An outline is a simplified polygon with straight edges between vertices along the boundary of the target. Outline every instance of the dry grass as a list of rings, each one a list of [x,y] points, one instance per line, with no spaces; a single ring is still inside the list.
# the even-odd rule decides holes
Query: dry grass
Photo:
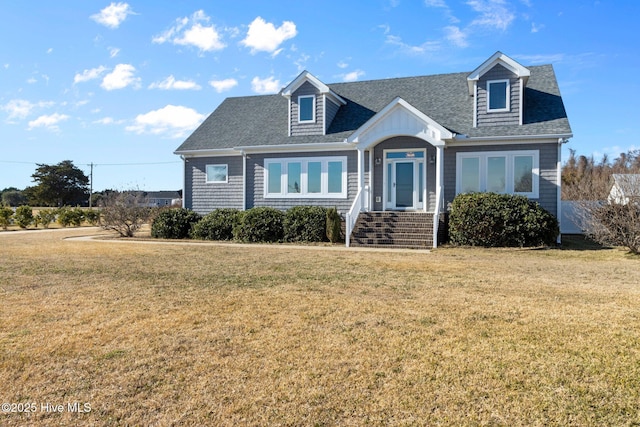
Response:
[[[84,230],[0,234],[0,402],[36,402],[36,414],[0,414],[1,425],[621,425],[640,425],[640,261],[619,250],[517,250],[441,249],[431,253],[392,253],[297,249],[289,247],[127,244],[108,242],[61,241],[61,237],[88,233]],[[46,413],[40,409],[46,404],[90,403],[90,413]]]

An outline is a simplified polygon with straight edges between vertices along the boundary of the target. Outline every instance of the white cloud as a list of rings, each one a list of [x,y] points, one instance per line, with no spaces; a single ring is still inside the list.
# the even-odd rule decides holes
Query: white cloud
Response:
[[[53,52],[53,48],[49,48],[46,53],[49,54],[51,54]]]
[[[29,84],[35,84],[37,81],[37,79],[33,77],[29,78],[28,78],[26,82]]]
[[[175,90],[199,90],[202,88],[198,84],[192,81],[180,80],[176,80],[174,76],[170,74],[170,76],[163,80],[164,81],[155,82],[149,85],[149,89]]]
[[[468,0],[467,3],[472,9],[480,14],[480,16],[472,21],[471,25],[501,30],[506,30],[516,17],[512,12],[508,10],[504,0]]]
[[[101,84],[102,88],[109,91],[111,90],[122,89],[128,86],[134,86],[135,88],[139,87],[140,79],[134,76],[136,68],[129,64],[118,64],[113,71],[105,76]]]
[[[467,38],[467,34],[461,30],[456,26],[448,26],[444,28],[446,35],[446,39],[453,43],[455,46],[463,48],[468,46]]]
[[[221,50],[227,47],[222,41],[219,33],[213,25],[208,26],[202,25],[209,22],[210,18],[200,9],[190,17],[178,18],[173,26],[161,34],[153,37],[152,42],[160,44],[167,42],[177,45],[192,46],[196,47],[205,52]]]
[[[444,0],[425,0],[425,5],[429,7],[437,7],[446,8],[447,6]]]
[[[70,118],[67,115],[55,113],[50,115],[43,115],[29,122],[28,123],[28,129],[31,130],[38,127],[43,127],[49,130],[54,131],[59,131],[57,124]]]
[[[531,31],[532,33],[536,33],[538,32],[546,26],[543,24],[537,24],[533,22],[531,26]]]
[[[255,93],[262,94],[266,94],[275,93],[279,91],[281,87],[280,82],[272,76],[264,79],[261,79],[255,76],[252,80],[252,88]]]
[[[105,117],[103,118],[95,121],[92,123],[107,125],[112,124],[115,122],[113,118],[109,117]]]
[[[290,21],[284,21],[280,27],[276,28],[273,23],[267,23],[262,17],[257,17],[249,26],[246,38],[241,43],[246,46],[249,47],[254,54],[259,51],[263,51],[277,54],[279,47],[283,42],[296,36],[297,32],[296,25]]]
[[[553,63],[556,64],[562,62],[567,58],[565,54],[559,53],[561,54],[553,54],[521,55],[514,55],[513,57],[519,61],[531,65],[549,64]]]
[[[139,134],[147,133],[157,135],[165,134],[169,137],[174,138],[182,138],[194,129],[204,120],[205,116],[190,108],[182,106],[167,105],[163,108],[138,115],[135,119],[135,124],[126,127],[126,130],[132,132]]]
[[[86,82],[90,80],[99,78],[108,68],[101,66],[96,68],[90,69],[86,69],[81,73],[76,74],[74,77],[74,83]]]
[[[219,93],[223,93],[221,92],[227,91],[238,85],[238,81],[237,80],[232,78],[227,78],[229,79],[217,80],[213,80],[209,81],[209,84]]]
[[[400,52],[406,55],[413,56],[420,56],[438,51],[441,47],[441,43],[438,41],[427,41],[420,45],[411,45],[404,42],[402,40],[399,36],[387,35],[385,43],[399,48]]]
[[[24,119],[28,116],[37,108],[48,108],[54,105],[54,102],[48,101],[40,101],[37,103],[31,103],[30,101],[21,99],[16,99],[8,101],[8,103],[0,107],[0,108],[8,113],[8,121],[10,122],[16,119]]]
[[[348,67],[349,65],[347,61],[346,60],[342,60],[338,62],[337,65],[339,68],[344,69]],[[350,57],[349,60],[351,59]]]
[[[365,75],[365,72],[361,70],[356,70],[349,73],[342,75],[342,80],[345,82],[351,82],[359,80],[361,77]]]
[[[129,4],[125,3],[112,3],[103,9],[98,13],[90,16],[90,18],[100,24],[113,29],[118,28],[121,23],[125,20],[128,15],[133,14]]]

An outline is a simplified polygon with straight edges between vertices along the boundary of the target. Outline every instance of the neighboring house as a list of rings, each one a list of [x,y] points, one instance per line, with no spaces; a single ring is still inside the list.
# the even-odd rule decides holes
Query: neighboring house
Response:
[[[608,198],[609,203],[623,204],[626,205],[630,202],[640,202],[640,174],[612,174],[612,186]]]
[[[524,67],[501,52],[497,52],[471,72],[331,84],[326,84],[305,70],[277,95],[228,98],[174,151],[184,159],[184,206],[204,214],[216,208],[248,209],[259,205],[285,209],[297,205],[318,205],[337,208],[346,220],[346,244],[374,245],[393,244],[411,247],[437,246],[444,237],[447,206],[459,192],[484,191],[526,195],[560,218],[561,146],[572,134],[552,65]]]
[[[156,191],[154,192],[144,192],[143,195],[146,199],[148,206],[153,207],[166,207],[178,205],[182,205],[182,199],[180,191]]]

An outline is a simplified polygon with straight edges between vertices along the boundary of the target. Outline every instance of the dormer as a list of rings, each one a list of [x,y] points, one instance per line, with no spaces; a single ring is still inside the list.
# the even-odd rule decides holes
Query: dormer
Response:
[[[334,92],[326,85],[307,71],[303,71],[298,77],[282,90],[281,94],[288,99],[289,116],[288,123],[288,136],[325,135],[340,106],[345,105],[346,101]]]
[[[470,96],[474,97],[473,127],[478,127],[508,125],[522,125],[524,113],[524,89],[530,75],[529,70],[501,52],[497,52],[470,74],[467,78]]]

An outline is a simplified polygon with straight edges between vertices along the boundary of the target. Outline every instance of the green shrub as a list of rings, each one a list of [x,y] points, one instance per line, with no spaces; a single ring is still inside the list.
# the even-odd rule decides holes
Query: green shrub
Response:
[[[100,221],[100,211],[92,209],[87,209],[89,210],[84,210],[84,219],[90,224],[94,226],[98,225]]]
[[[151,235],[156,238],[173,239],[184,239],[189,237],[193,226],[201,219],[201,215],[188,209],[182,208],[172,209],[161,211],[153,221],[151,229]]]
[[[48,229],[50,224],[55,221],[56,217],[56,210],[52,209],[41,209],[38,213],[35,218],[36,223],[42,224],[45,229]]]
[[[236,209],[216,209],[203,217],[201,220],[194,225],[192,233],[192,238],[207,240],[233,240],[233,229],[238,221],[239,215],[239,211]]]
[[[284,215],[282,211],[268,207],[256,207],[243,212],[238,218],[238,222],[233,230],[235,239],[244,242],[278,242],[282,241],[284,236],[283,221]]]
[[[341,241],[341,218],[336,208],[327,209],[326,214],[326,235],[331,243],[336,243]]]
[[[286,211],[283,221],[284,235],[284,240],[290,242],[318,242],[327,241],[326,224],[326,208],[315,206],[296,206]]]
[[[557,219],[551,214],[536,203],[523,196],[509,195],[490,193],[459,194],[453,201],[449,218],[449,235],[451,243],[458,245],[465,245],[491,247],[526,247],[546,245],[553,245],[559,232]]]
[[[84,219],[84,213],[82,209],[78,207],[72,208],[65,206],[57,209],[57,219],[58,223],[64,227],[67,227],[71,225],[78,227],[81,225]]]
[[[0,226],[6,231],[11,222],[11,219],[14,213],[12,209],[8,207],[0,205]]]
[[[17,208],[14,217],[14,222],[21,228],[26,228],[34,222],[34,218],[32,209],[29,205],[24,205]]]

